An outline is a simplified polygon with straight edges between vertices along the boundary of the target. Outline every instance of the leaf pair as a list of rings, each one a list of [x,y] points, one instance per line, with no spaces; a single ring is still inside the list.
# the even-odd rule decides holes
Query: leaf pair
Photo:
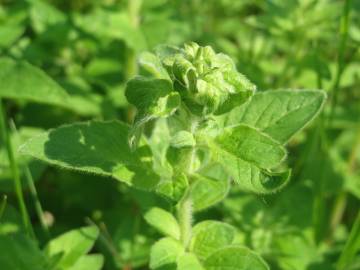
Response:
[[[279,167],[286,157],[286,151],[283,146],[294,134],[300,130],[316,116],[324,104],[325,98],[324,92],[313,90],[274,90],[255,94],[249,102],[233,110],[219,119],[222,123],[223,129],[215,139],[208,141],[215,161],[221,164],[228,173],[242,189],[259,193],[266,193],[273,192],[284,186],[289,178],[291,170],[279,171]]]
[[[254,269],[263,270],[268,269],[267,265],[258,255],[246,248],[233,244],[236,232],[233,227],[224,223],[215,221],[204,221],[194,226],[191,241],[187,251],[180,242],[180,228],[175,218],[167,211],[157,208],[153,208],[144,216],[148,223],[167,236],[161,239],[152,246],[150,257],[150,269],[181,269],[208,270],[223,269],[227,268],[237,270]]]

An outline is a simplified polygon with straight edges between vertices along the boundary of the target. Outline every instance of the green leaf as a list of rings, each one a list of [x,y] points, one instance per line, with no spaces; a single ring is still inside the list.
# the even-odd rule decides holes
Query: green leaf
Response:
[[[205,261],[204,265],[207,270],[260,270],[268,270],[270,269],[262,258],[255,253],[244,247],[236,246],[229,246],[220,249],[211,254]]]
[[[5,270],[9,269],[10,270],[48,270],[48,262],[45,256],[33,241],[32,241],[23,235],[19,234],[8,234],[6,235],[0,235],[0,268]]]
[[[151,189],[158,183],[159,177],[152,170],[151,152],[145,145],[140,147],[134,152],[131,151],[127,140],[129,129],[126,124],[116,121],[103,122],[91,121],[92,122],[79,123],[60,127],[33,138],[20,147],[19,151],[23,154],[30,155],[38,159],[63,168],[94,174],[113,177],[118,180],[142,189]]]
[[[170,143],[172,147],[178,148],[187,147],[191,147],[195,146],[196,142],[194,137],[190,132],[183,130],[175,134],[171,139]]]
[[[195,255],[190,253],[186,253],[184,254],[178,258],[177,263],[177,270],[205,270]]]
[[[193,183],[190,188],[190,195],[193,203],[193,207],[194,211],[200,211],[205,209],[219,202],[225,198],[228,193],[230,184],[228,180],[219,180],[197,174],[196,174],[191,177]]]
[[[65,91],[54,81],[39,69],[25,62],[17,62],[9,58],[0,58],[0,98],[23,99],[41,103],[57,105],[63,107],[67,107],[67,104],[69,97]]]
[[[181,174],[177,174],[170,178],[162,179],[162,180],[157,187],[156,191],[160,194],[175,201],[179,201],[182,198],[186,191],[189,185],[188,180],[185,174],[183,173],[179,173]]]
[[[150,254],[150,269],[157,269],[161,267],[172,266],[170,265],[176,264],[177,259],[184,251],[182,246],[181,243],[171,238],[162,238],[152,246]]]
[[[225,122],[226,126],[245,124],[255,127],[266,133],[279,142],[284,143],[288,141],[296,132],[300,130],[316,116],[320,111],[326,99],[326,95],[324,91],[316,90],[274,90],[256,93],[248,103],[236,108],[229,113]]]
[[[165,79],[169,80],[170,78],[166,70],[162,65],[160,59],[154,54],[148,52],[145,52],[141,53],[138,60],[141,67],[145,70],[151,74],[156,78],[161,79]]]
[[[59,261],[57,262],[57,266],[61,268],[65,268],[73,266],[78,260],[82,256],[89,252],[97,238],[99,233],[98,229],[94,226],[89,226],[67,232],[50,241],[45,248],[45,252],[48,256],[53,257],[60,257]]]
[[[289,178],[290,174],[289,170],[281,172],[273,172],[272,169],[280,165],[286,156],[286,151],[280,144],[269,136],[249,126],[243,125],[239,125],[231,128],[225,128],[220,135],[216,137],[214,142],[210,142],[211,149],[214,160],[222,164],[225,170],[241,188],[247,191],[251,191],[257,193],[266,193],[273,192],[284,186]]]
[[[272,168],[280,164],[286,156],[286,150],[277,142],[270,137],[249,126],[243,125],[239,125],[232,128],[226,128],[216,137],[215,142],[221,149],[222,151],[262,168],[267,169]],[[221,150],[219,154],[221,155]]]
[[[92,255],[87,255],[80,257],[80,259],[71,267],[67,269],[69,270],[101,270],[103,266],[104,262],[104,258],[103,255],[98,254],[94,254]]]
[[[166,235],[166,236],[170,236],[178,240],[180,239],[180,229],[177,221],[172,214],[162,209],[155,207],[154,207],[147,212],[144,217],[147,222],[158,230]]]
[[[233,242],[236,232],[234,228],[228,224],[216,221],[212,221],[208,220],[197,224],[193,229],[193,235],[190,246],[190,250],[195,253],[198,258],[203,261],[212,253],[222,247],[229,245]]]
[[[173,89],[170,81],[161,79],[155,79],[138,76],[128,81],[125,92],[126,97],[129,103],[133,104],[138,110],[134,123],[134,126],[130,135],[130,144],[134,147],[136,146],[141,134],[141,127],[147,122],[153,119],[161,117],[166,117],[174,113],[180,104],[180,95],[176,92]]]
[[[127,12],[120,12],[117,10],[108,10],[97,8],[92,11],[86,14],[74,14],[74,22],[76,26],[100,40],[123,40],[129,48],[139,51],[144,50],[147,46],[145,38],[141,30],[133,25],[132,21]]]

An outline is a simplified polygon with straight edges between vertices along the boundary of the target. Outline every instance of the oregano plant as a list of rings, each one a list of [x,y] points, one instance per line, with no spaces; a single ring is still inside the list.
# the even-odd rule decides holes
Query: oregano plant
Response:
[[[242,74],[238,72],[232,59],[225,54],[217,53],[209,46],[202,47],[195,43],[190,43],[181,48],[161,45],[153,53],[147,52],[140,56],[141,75],[134,77],[127,83],[125,95],[129,103],[136,107],[137,113],[132,125],[116,121],[92,121],[67,125],[49,131],[31,139],[20,148],[20,152],[63,168],[111,177],[128,185],[155,193],[167,199],[173,207],[165,209],[157,207],[149,209],[144,216],[146,221],[164,236],[152,245],[149,260],[149,269],[207,270],[234,269],[269,270],[266,262],[257,254],[236,241],[236,229],[229,224],[215,220],[196,221],[196,214],[224,200],[232,187],[236,185],[244,191],[260,194],[274,193],[284,187],[291,177],[291,169],[286,165],[287,152],[285,145],[294,134],[303,128],[319,113],[326,99],[325,92],[318,90],[305,90],[285,89],[261,91]]]

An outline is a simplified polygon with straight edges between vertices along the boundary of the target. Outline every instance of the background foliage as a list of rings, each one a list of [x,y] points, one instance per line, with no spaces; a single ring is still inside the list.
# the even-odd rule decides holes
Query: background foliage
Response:
[[[128,123],[132,122],[136,110],[125,100],[125,85],[128,79],[144,71],[138,69],[137,59],[145,51],[163,43],[179,45],[192,40],[228,54],[235,60],[237,69],[257,85],[259,91],[280,88],[325,89],[329,97],[323,113],[308,127],[289,141],[289,166],[294,168],[290,183],[279,193],[263,196],[242,192],[234,185],[227,199],[210,209],[195,216],[197,221],[211,218],[228,222],[236,228],[235,239],[261,254],[273,269],[298,270],[360,269],[360,255],[350,262],[350,253],[358,251],[344,248],[353,226],[352,238],[359,249],[359,222],[355,223],[359,209],[360,187],[360,54],[360,1],[321,0],[257,1],[211,0],[63,0],[0,0],[0,94],[9,119],[13,120],[10,139],[14,149],[31,137],[45,130],[65,124],[93,119],[100,120],[119,119]],[[61,269],[88,269],[86,264],[100,270],[104,260],[104,269],[147,269],[150,247],[160,235],[145,223],[143,216],[153,206],[167,206],[167,202],[159,196],[132,188],[112,179],[57,169],[35,160],[15,153],[19,164],[26,204],[38,243],[25,236],[12,181],[10,164],[2,141],[0,157],[0,269],[51,269],[51,265],[42,265],[44,255],[55,261],[57,252],[69,252],[70,256],[61,258]],[[42,229],[33,195],[33,188],[26,180],[29,170],[33,177],[39,198],[45,211],[45,220],[53,240],[47,245],[48,235]],[[32,72],[36,73],[28,87],[19,89],[16,84]],[[55,80],[63,97],[53,100],[49,89]],[[73,251],[61,250],[67,238],[74,239]],[[105,143],[104,148],[116,148],[114,142],[121,133],[119,128],[119,134],[112,134],[113,138]],[[97,126],[99,136],[106,134],[106,126]],[[93,225],[56,237],[60,234],[87,225]],[[104,163],[102,174],[110,175],[106,167]],[[22,60],[21,65],[14,66],[14,60]],[[63,135],[58,131],[57,140],[61,141]],[[45,73],[53,79],[43,80]],[[69,151],[82,152],[80,147]],[[4,256],[3,250],[13,251]],[[98,152],[91,152],[94,156],[102,155]],[[80,240],[85,234],[87,241]]]

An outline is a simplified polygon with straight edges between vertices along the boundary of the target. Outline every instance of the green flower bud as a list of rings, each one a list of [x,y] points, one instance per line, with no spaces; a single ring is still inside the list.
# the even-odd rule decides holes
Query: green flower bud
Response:
[[[202,47],[193,42],[184,45],[184,48],[168,47],[160,47],[157,52],[160,60],[167,71],[173,83],[174,90],[180,93],[184,103],[192,113],[201,116],[213,114],[222,114],[243,103],[252,95],[256,88],[246,77],[237,71],[235,65],[229,56],[221,53],[215,53],[213,49],[209,46]]]

